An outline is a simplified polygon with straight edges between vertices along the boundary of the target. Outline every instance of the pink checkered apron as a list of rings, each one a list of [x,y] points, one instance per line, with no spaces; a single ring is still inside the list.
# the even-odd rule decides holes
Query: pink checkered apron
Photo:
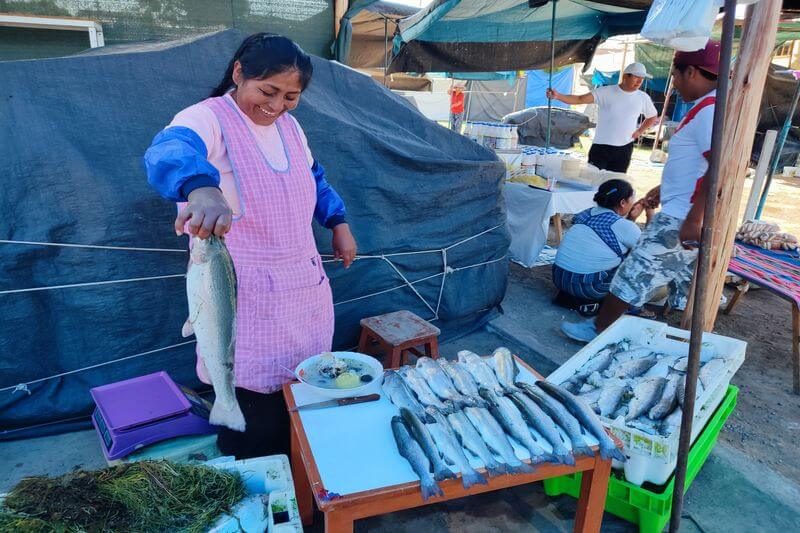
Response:
[[[207,99],[204,103],[213,111],[219,122],[236,181],[240,204],[241,217],[235,220],[225,239],[236,269],[238,293],[235,365],[236,386],[263,393],[274,392],[293,377],[285,368],[294,369],[303,358],[331,349],[334,321],[331,289],[315,244],[311,224],[316,202],[316,186],[297,127],[287,114],[276,121],[288,163],[287,170],[277,170],[270,165],[232,99],[221,97]],[[198,374],[203,381],[210,382],[198,357]]]

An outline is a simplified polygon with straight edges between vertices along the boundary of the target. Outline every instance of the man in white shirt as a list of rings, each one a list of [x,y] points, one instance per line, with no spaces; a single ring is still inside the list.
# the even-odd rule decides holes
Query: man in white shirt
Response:
[[[630,307],[639,307],[651,300],[658,290],[665,286],[670,287],[670,298],[674,305],[686,300],[698,252],[693,248],[699,240],[707,191],[705,177],[708,170],[719,61],[719,43],[710,40],[704,49],[693,52],[676,52],[674,59],[673,85],[685,101],[694,103],[670,140],[669,157],[664,168],[661,185],[648,193],[644,200],[652,207],[662,204],[662,209],[645,228],[637,245],[617,270],[610,287],[610,293],[604,300],[600,311],[595,320],[575,323],[562,322],[562,330],[568,337],[587,343],[610,325]]]
[[[657,112],[649,95],[639,89],[645,77],[650,77],[641,63],[632,63],[625,68],[619,85],[603,86],[583,95],[566,95],[549,88],[547,92],[548,98],[555,99],[571,105],[596,103],[598,107],[598,117],[594,140],[588,155],[589,163],[603,170],[625,173],[630,163],[635,141],[658,120]],[[638,126],[639,115],[644,115],[645,120]]]

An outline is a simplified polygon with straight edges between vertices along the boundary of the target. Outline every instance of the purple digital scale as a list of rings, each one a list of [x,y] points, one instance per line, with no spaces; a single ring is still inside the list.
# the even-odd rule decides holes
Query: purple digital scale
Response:
[[[189,435],[213,433],[216,429],[207,422],[212,405],[187,387],[177,385],[165,371],[151,374],[90,389],[96,405],[92,420],[101,442],[104,454],[109,461],[126,456],[143,447],[162,440]]]

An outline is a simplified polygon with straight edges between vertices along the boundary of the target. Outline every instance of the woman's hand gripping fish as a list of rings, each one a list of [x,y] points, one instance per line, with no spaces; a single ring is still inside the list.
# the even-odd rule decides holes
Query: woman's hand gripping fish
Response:
[[[237,431],[244,431],[246,424],[235,394],[234,354],[235,350],[237,295],[236,277],[232,259],[222,239],[212,235],[206,240],[194,236],[186,282],[189,316],[182,330],[184,338],[194,334],[197,341],[197,352],[210,379],[215,393],[215,399],[209,418],[211,424],[224,426]]]

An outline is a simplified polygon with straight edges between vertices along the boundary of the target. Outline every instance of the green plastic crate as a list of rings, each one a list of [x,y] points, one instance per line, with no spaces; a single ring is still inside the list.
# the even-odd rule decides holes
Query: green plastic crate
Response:
[[[612,476],[609,481],[608,492],[605,507],[606,511],[627,521],[639,525],[639,533],[661,533],[669,520],[674,489],[674,475],[660,493],[651,491]],[[739,389],[730,384],[723,400],[691,448],[689,453],[686,478],[686,489],[689,487],[708,457],[726,420],[734,410]],[[544,480],[544,488],[547,496],[556,496],[566,494],[579,498],[582,474],[578,473]]]

